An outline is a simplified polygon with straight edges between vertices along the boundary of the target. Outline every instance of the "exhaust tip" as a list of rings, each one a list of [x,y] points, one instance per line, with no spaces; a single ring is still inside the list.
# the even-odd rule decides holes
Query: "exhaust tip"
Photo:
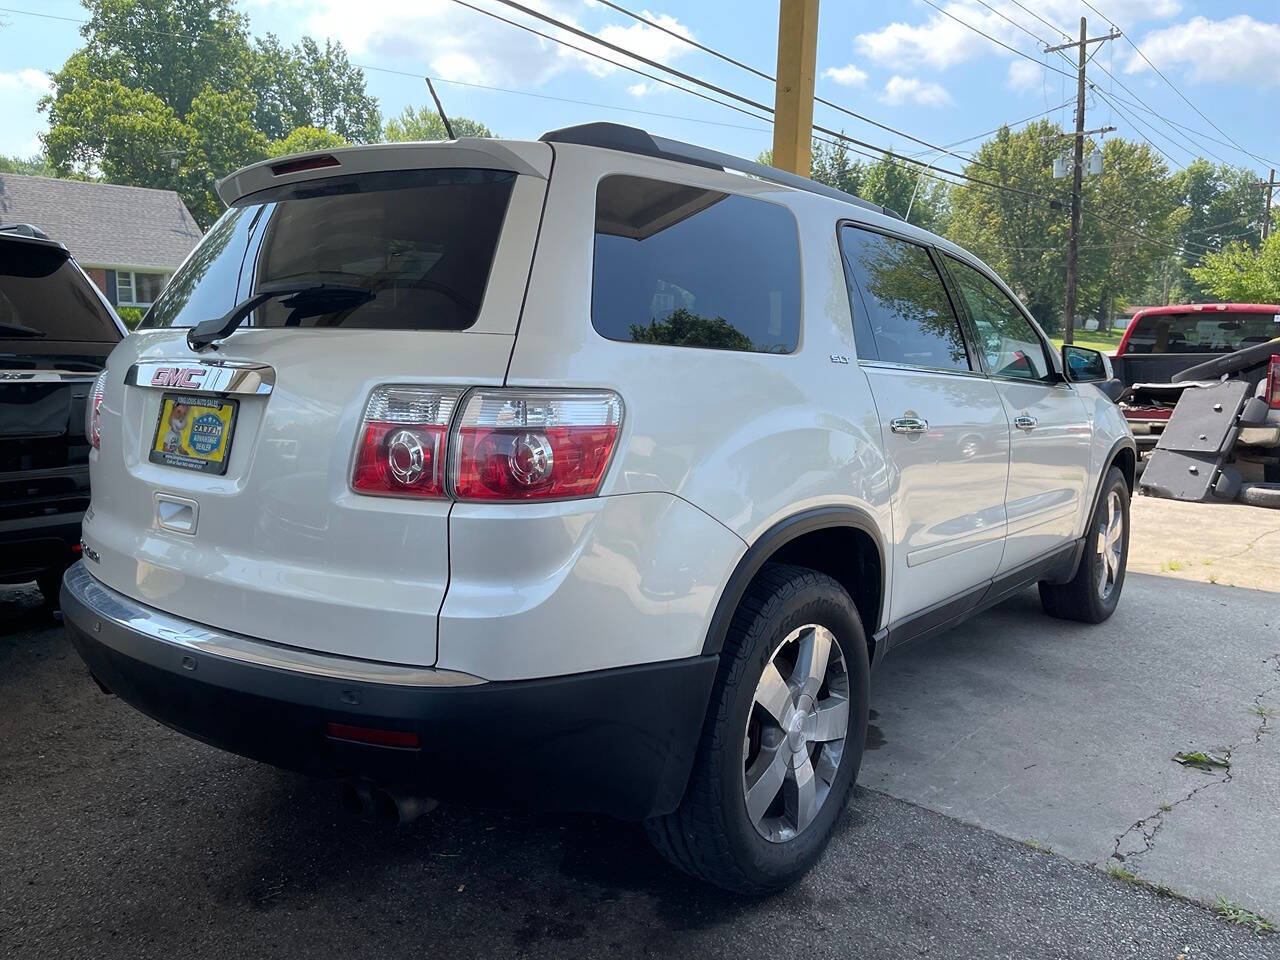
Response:
[[[435,799],[380,787],[365,781],[345,781],[339,788],[340,802],[348,812],[368,821],[390,826],[406,826],[433,809],[439,804]]]

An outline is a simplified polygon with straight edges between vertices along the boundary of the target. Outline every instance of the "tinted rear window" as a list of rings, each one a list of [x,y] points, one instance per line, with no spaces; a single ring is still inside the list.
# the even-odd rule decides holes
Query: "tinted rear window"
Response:
[[[254,326],[289,326],[416,330],[464,330],[476,322],[516,174],[503,171],[454,169],[375,173],[294,184],[258,194],[228,211],[209,233],[150,310],[143,326],[190,326],[221,315],[265,285],[329,284],[362,290],[369,296],[360,302],[347,301],[330,312],[296,311],[283,300],[272,300],[256,310],[248,322]]]
[[[120,333],[108,310],[91,287],[90,282],[61,251],[19,241],[0,240],[0,341],[23,343],[23,352],[39,353],[40,341],[114,342],[120,340]]]
[[[1142,316],[1135,320],[1125,353],[1227,353],[1280,337],[1280,316],[1273,313],[1236,313],[1207,310],[1182,314],[1159,314]]]
[[[592,312],[592,324],[602,336],[615,340],[758,352],[788,353],[797,348],[801,305],[800,258],[797,224],[788,210],[776,204],[713,190],[617,174],[601,180],[597,193]]]

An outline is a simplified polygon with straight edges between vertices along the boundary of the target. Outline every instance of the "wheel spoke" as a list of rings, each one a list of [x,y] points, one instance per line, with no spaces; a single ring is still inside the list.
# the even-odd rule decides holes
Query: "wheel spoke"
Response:
[[[844,698],[828,697],[819,703],[818,708],[809,721],[808,739],[821,742],[838,740],[846,737],[849,717],[849,701]]]
[[[755,693],[755,700],[773,719],[780,727],[785,725],[793,705],[792,691],[773,663],[769,663],[765,668]]]
[[[831,647],[831,635],[824,627],[816,626],[802,637],[799,644],[799,652],[792,681],[798,689],[798,695],[806,694],[811,698],[816,698],[825,676]]]
[[[804,755],[802,762],[793,769],[795,788],[794,798],[788,798],[795,804],[791,811],[797,834],[806,828],[816,815],[817,807],[815,773],[810,759]]]
[[[746,803],[748,814],[753,824],[759,824],[766,811],[777,796],[783,785],[789,768],[788,751],[780,747],[774,747],[771,752],[763,751],[752,769],[759,767],[763,764],[763,768],[753,781],[749,770],[746,794]]]

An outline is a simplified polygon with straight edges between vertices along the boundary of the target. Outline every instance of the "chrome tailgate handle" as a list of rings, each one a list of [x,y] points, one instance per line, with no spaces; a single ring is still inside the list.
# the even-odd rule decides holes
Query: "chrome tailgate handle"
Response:
[[[1038,424],[1038,418],[1028,415],[1018,415],[1013,421],[1016,428],[1027,431],[1034,430]]]
[[[890,427],[892,432],[902,434],[922,434],[928,431],[928,424],[927,420],[917,417],[904,417],[894,419],[890,421]]]

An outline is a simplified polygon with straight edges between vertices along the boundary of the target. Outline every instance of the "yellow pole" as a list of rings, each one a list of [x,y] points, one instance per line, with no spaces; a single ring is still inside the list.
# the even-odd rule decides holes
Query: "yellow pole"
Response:
[[[780,4],[773,146],[773,164],[777,168],[807,177],[810,173],[813,109],[816,66],[816,48],[819,0],[781,0]]]

